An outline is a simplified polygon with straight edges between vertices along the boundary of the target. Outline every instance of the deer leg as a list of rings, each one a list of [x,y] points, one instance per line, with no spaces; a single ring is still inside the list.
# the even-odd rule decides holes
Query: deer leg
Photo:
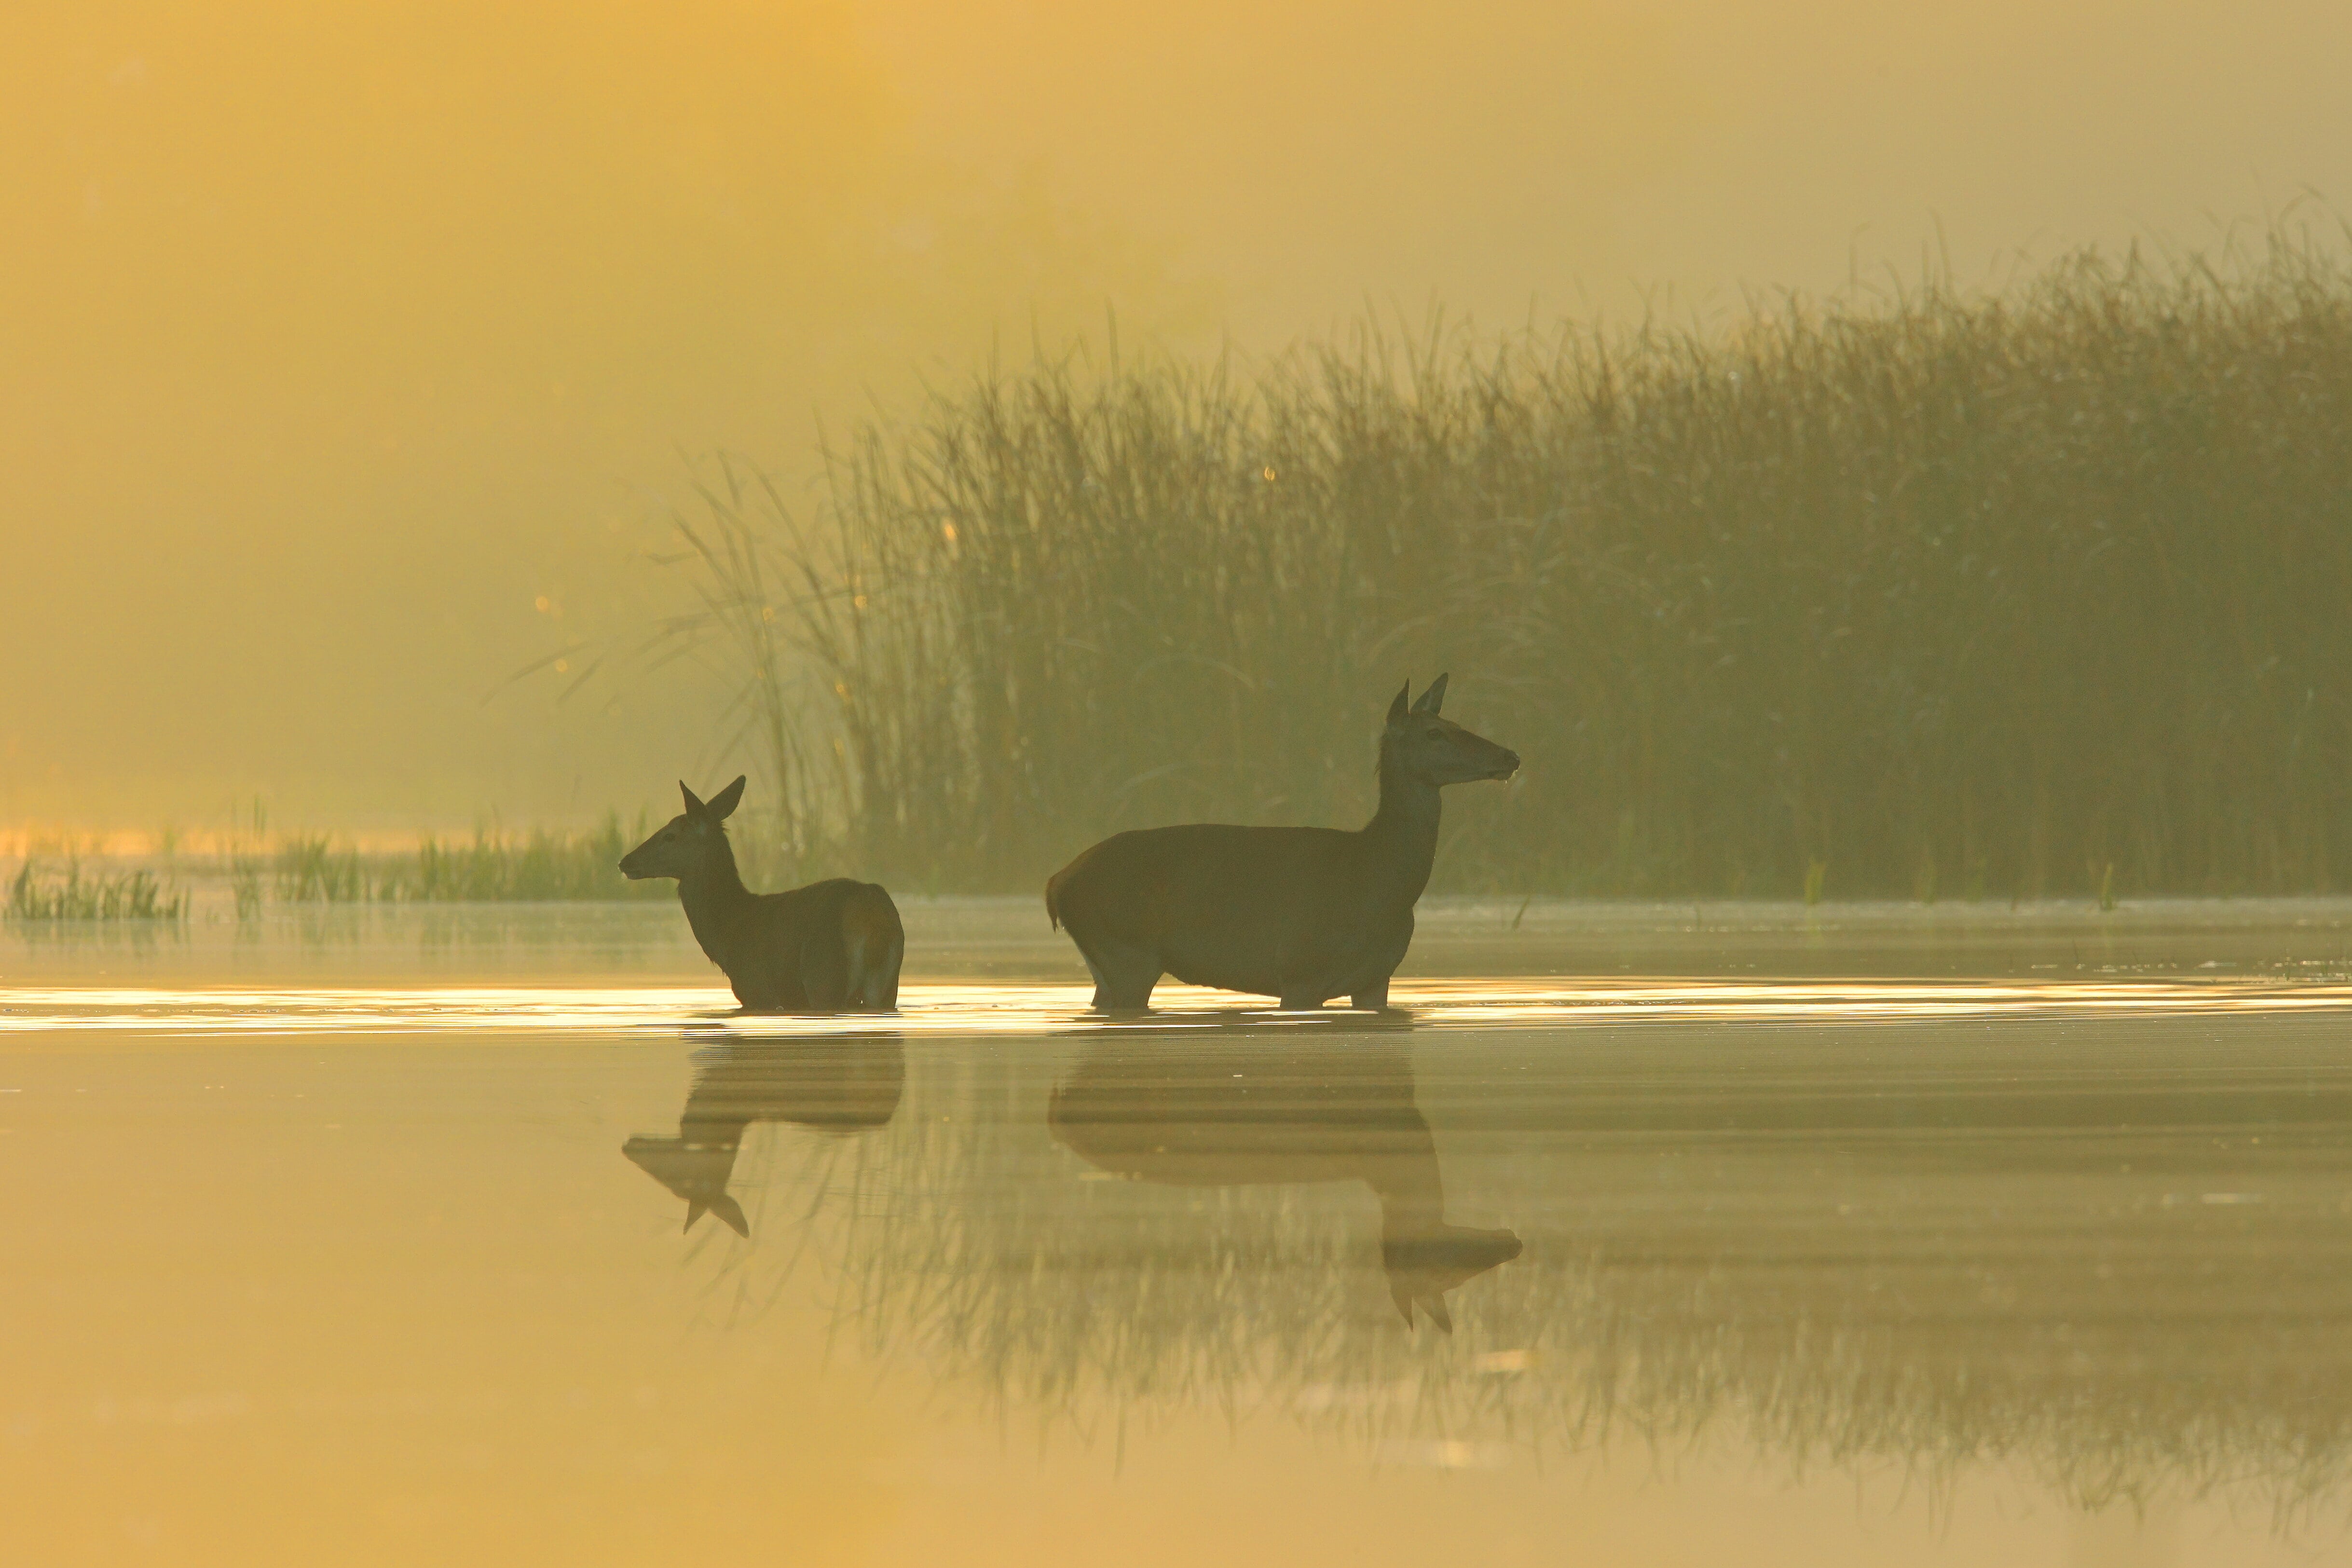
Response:
[[[1388,1008],[1388,992],[1391,977],[1408,949],[1414,930],[1412,912],[1406,911],[1400,928],[1388,934],[1377,944],[1364,977],[1353,987],[1349,1001],[1360,1009],[1384,1010]]]
[[[903,942],[888,937],[870,936],[859,945],[851,963],[851,1003],[863,1010],[877,1012],[895,1012]]]
[[[1091,1009],[1104,1013],[1149,1011],[1151,992],[1164,970],[1156,956],[1143,947],[1091,936],[1076,943],[1097,986]]]
[[[870,890],[871,896],[861,894],[845,913],[843,924],[845,968],[845,1008],[873,1012],[895,1012],[899,972],[903,957],[903,930],[888,897],[877,888]]]
[[[811,937],[803,945],[800,967],[804,1008],[813,1013],[837,1013],[845,1010],[849,988],[847,956],[843,941],[836,932]]]
[[[748,977],[740,980],[731,980],[731,988],[742,1009],[747,1012],[766,1013],[784,1010],[784,1004],[779,988],[763,980]]]
[[[1349,977],[1354,968],[1343,960],[1336,964],[1327,960],[1318,966],[1313,973],[1304,976],[1294,975],[1284,981],[1279,1004],[1282,1010],[1315,1010],[1322,1009],[1332,996],[1347,993],[1350,988]]]
[[[1279,1007],[1284,1010],[1317,1010],[1323,1008],[1331,997],[1349,994],[1354,988],[1353,980],[1363,972],[1365,965],[1346,936],[1336,933],[1295,957],[1290,973],[1280,977]]]

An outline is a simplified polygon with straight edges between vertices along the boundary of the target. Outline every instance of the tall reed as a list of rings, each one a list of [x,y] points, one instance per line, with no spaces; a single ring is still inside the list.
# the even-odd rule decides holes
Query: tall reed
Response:
[[[749,734],[785,800],[788,857],[944,889],[1025,889],[1105,831],[1183,819],[1349,822],[1369,809],[1373,725],[1402,679],[1453,672],[1455,714],[1528,759],[1513,790],[1458,791],[1435,885],[1459,890],[1932,896],[2320,891],[2352,884],[2352,832],[2339,832],[2352,732],[2352,266],[2330,245],[2276,232],[2262,246],[2208,261],[2077,254],[1990,295],[1933,281],[1882,298],[1762,305],[1727,329],[1400,334],[1370,323],[1258,366],[1074,354],[981,376],[830,451],[821,507],[801,517],[741,465],[721,464],[684,527],[703,601],[664,640],[723,639],[744,679]]]

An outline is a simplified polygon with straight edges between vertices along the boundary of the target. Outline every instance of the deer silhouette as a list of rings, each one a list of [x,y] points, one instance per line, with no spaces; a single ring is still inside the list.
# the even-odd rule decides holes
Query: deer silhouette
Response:
[[[688,1204],[685,1228],[688,1229],[708,1211],[748,1239],[750,1225],[739,1203],[728,1190],[743,1133],[754,1122],[782,1122],[839,1134],[856,1134],[887,1124],[898,1105],[905,1077],[904,1051],[895,1037],[720,1047],[697,1054],[700,1066],[679,1119],[677,1136],[632,1136],[623,1146],[625,1155]]]
[[[1410,1051],[1382,1042],[1344,1055],[1301,1051],[1294,1045],[1141,1041],[1108,1037],[1089,1044],[1049,1103],[1048,1127],[1065,1146],[1099,1169],[1154,1183],[1194,1186],[1361,1181],[1381,1205],[1381,1260],[1392,1301],[1410,1327],[1417,1308],[1446,1333],[1453,1331],[1445,1293],[1521,1254],[1521,1242],[1512,1231],[1449,1225],[1433,1137],[1418,1107]]]
[[[631,880],[674,876],[692,930],[705,955],[727,975],[737,999],[746,1010],[812,1012],[895,1010],[905,935],[894,903],[882,886],[837,877],[779,894],[752,894],[740,879],[723,823],[740,802],[747,779],[740,776],[706,803],[680,781],[686,810],[622,858],[618,866]]]
[[[1437,841],[1443,786],[1510,777],[1520,765],[1517,755],[1440,716],[1447,678],[1442,674],[1408,706],[1409,681],[1390,707],[1380,746],[1378,810],[1362,830],[1190,824],[1118,833],[1087,849],[1048,882],[1045,897],[1050,922],[1067,930],[1094,976],[1096,1010],[1142,1010],[1163,972],[1192,984],[1278,998],[1284,1009],[1317,1009],[1343,994],[1358,1008],[1385,1009],[1390,978],[1407,951],[1413,931],[1412,908],[1429,879]]]

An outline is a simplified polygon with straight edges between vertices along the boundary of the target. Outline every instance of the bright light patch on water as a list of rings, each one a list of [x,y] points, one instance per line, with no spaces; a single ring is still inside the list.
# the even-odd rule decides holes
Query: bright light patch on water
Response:
[[[1395,1013],[1285,1012],[1206,988],[1163,984],[1151,1016],[1108,1019],[1088,1014],[1087,987],[1013,983],[915,984],[903,988],[897,1016],[805,1017],[740,1014],[725,989],[711,987],[103,988],[20,988],[0,994],[0,1035],[82,1030],[194,1035],[494,1032],[625,1035],[635,1030],[696,1029],[738,1038],[833,1037],[886,1030],[898,1035],[1054,1034],[1094,1030],[1411,1027],[1440,1030],[1555,1029],[1647,1019],[1758,1023],[2019,1016],[2317,1012],[2352,1009],[2352,986],[2202,981],[1737,983],[1648,979],[1577,984],[1501,978],[1398,985]]]

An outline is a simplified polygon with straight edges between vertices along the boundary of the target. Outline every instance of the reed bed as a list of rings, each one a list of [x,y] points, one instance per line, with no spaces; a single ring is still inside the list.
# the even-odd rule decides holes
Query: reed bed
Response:
[[[504,836],[479,829],[469,841],[423,839],[414,857],[386,868],[379,885],[380,897],[428,903],[610,900],[674,896],[674,885],[667,882],[631,883],[616,869],[619,859],[649,831],[642,812],[633,831],[625,830],[616,812],[597,829],[575,833],[536,829],[524,835]]]
[[[68,862],[62,875],[44,874],[33,860],[25,861],[9,884],[5,911],[6,920],[18,923],[98,922],[178,922],[188,914],[188,894],[145,870],[86,873],[78,861]]]
[[[1261,364],[1128,358],[1086,348],[938,392],[910,420],[868,426],[832,450],[817,510],[800,517],[752,470],[723,463],[681,521],[702,602],[662,630],[664,646],[718,639],[744,677],[744,727],[784,805],[775,833],[783,858],[940,890],[1023,891],[1106,831],[1184,819],[1351,823],[1368,810],[1378,713],[1403,677],[1454,674],[1452,713],[1527,757],[1517,786],[1455,792],[1434,886],[1467,892],[1948,898],[2322,892],[2352,885],[2352,835],[2338,831],[2352,729],[2352,264],[2330,243],[2282,233],[2219,258],[2075,254],[1991,293],[1932,281],[1878,296],[1764,303],[1725,329],[1402,333],[1370,323]]]
[[[274,856],[274,893],[278,903],[365,903],[376,890],[375,881],[355,849],[339,847],[325,834],[295,834],[279,842]],[[245,897],[240,894],[240,908],[244,907]]]
[[[667,897],[675,891],[667,882],[631,883],[616,869],[620,857],[648,831],[642,811],[631,831],[614,811],[598,827],[585,831],[541,828],[512,833],[478,826],[469,840],[424,835],[411,852],[370,852],[327,833],[269,833],[263,830],[234,841],[222,861],[238,920],[257,920],[271,904],[291,906],[410,903],[436,904],[610,901]]]
[[[45,872],[38,857],[26,857],[6,885],[4,916],[12,921],[187,919],[193,902],[182,881],[225,889],[238,922],[260,921],[271,908],[373,904],[631,901],[675,897],[675,884],[666,881],[630,882],[616,869],[619,859],[650,830],[643,811],[629,827],[615,811],[592,830],[536,827],[521,832],[478,826],[469,839],[425,834],[409,852],[370,850],[327,832],[272,831],[257,812],[249,825],[242,820],[214,851],[188,856],[171,845],[159,865],[93,871],[70,855],[63,873]],[[773,854],[754,847],[745,858],[746,873],[757,876],[772,869]]]

